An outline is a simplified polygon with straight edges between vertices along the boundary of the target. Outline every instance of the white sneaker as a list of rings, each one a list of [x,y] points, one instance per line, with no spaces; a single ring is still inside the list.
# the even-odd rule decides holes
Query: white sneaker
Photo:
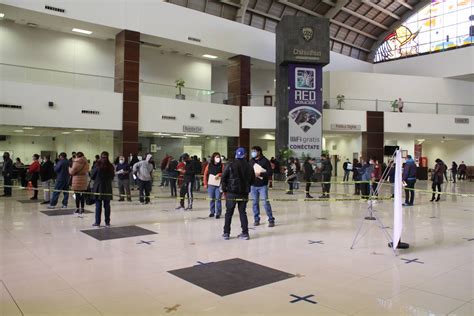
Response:
[[[67,209],[68,207],[64,205],[62,205],[61,208],[63,209]]]

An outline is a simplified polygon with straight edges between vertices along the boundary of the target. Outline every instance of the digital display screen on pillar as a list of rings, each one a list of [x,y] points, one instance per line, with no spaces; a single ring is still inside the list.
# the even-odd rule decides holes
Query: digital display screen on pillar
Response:
[[[306,64],[289,64],[288,67],[289,98],[288,103],[289,139],[288,148],[294,152],[296,156],[308,155],[312,157],[320,157],[321,153],[322,112],[322,94],[321,90],[322,84],[322,66]]]

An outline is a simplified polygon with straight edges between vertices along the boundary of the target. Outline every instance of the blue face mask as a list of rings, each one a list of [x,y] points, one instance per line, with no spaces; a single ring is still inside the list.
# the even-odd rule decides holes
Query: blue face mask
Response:
[[[251,157],[254,158],[258,157],[257,156],[257,152],[256,151],[252,151],[251,153]]]

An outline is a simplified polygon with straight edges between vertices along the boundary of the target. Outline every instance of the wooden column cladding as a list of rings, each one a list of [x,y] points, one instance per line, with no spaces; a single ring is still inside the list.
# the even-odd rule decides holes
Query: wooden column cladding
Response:
[[[366,116],[367,128],[367,132],[362,133],[362,154],[364,159],[370,159],[370,157],[374,157],[381,162],[383,161],[384,149],[384,112],[367,111]]]
[[[249,56],[238,55],[229,59],[228,70],[227,72],[228,76],[228,95],[229,104],[239,106],[239,135],[238,139],[233,138],[229,138],[228,145],[228,153],[229,157],[233,157],[235,150],[239,147],[245,147],[248,151],[250,144],[250,129],[242,129],[242,107],[249,106],[250,82],[251,77],[250,70],[251,65]]]
[[[131,153],[138,154],[139,108],[139,78],[140,56],[140,33],[128,30],[124,30],[116,35],[115,42],[115,70],[114,91],[123,95],[123,108],[122,131],[122,154],[127,157]]]

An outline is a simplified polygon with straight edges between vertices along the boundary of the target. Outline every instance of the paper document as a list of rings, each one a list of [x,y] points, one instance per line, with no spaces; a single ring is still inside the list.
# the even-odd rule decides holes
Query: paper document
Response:
[[[217,180],[216,177],[217,176],[210,174],[212,175],[209,175],[208,185],[211,185],[219,187],[221,182],[221,178],[220,176]]]
[[[265,173],[266,171],[266,169],[262,168],[259,164],[255,163],[253,167],[254,169],[255,174],[259,179],[263,179],[263,177],[261,176],[257,176],[257,174]]]

